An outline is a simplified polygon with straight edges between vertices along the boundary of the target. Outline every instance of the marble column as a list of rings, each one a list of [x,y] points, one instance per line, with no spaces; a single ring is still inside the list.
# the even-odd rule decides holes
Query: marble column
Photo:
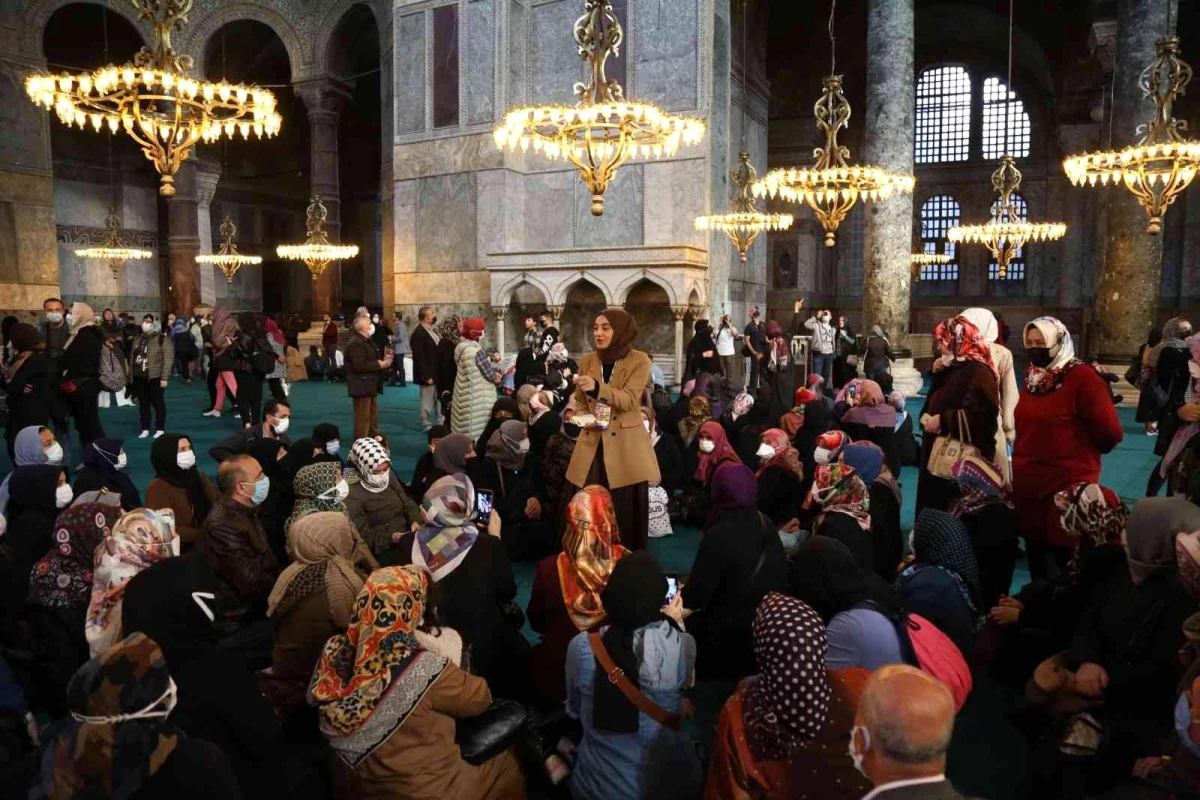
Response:
[[[505,354],[505,316],[507,309],[502,306],[494,306],[491,308],[496,324],[496,349],[500,354],[502,358]]]
[[[212,234],[213,228],[210,211],[212,202],[221,176],[220,170],[208,168],[202,163],[197,166],[196,174],[199,250],[200,254],[211,254],[215,252]],[[205,305],[214,305],[216,300],[216,266],[209,264],[197,264],[200,284],[200,302]],[[225,280],[223,273],[219,280]]]
[[[1108,192],[1106,255],[1096,286],[1096,315],[1095,354],[1105,361],[1124,362],[1135,353],[1144,339],[1147,326],[1156,320],[1160,298],[1164,237],[1147,235],[1148,216],[1130,192],[1122,186],[1100,190]],[[1155,59],[1155,42],[1168,33],[1168,15],[1173,26],[1178,16],[1177,0],[1119,0],[1117,7],[1118,20],[1113,101],[1112,148],[1117,149],[1136,143],[1136,127],[1153,118],[1154,107],[1139,85],[1140,75]]]
[[[683,351],[684,329],[683,320],[690,307],[684,306],[671,306],[675,321],[674,332],[674,383],[682,386],[683,367]]]
[[[191,314],[201,300],[200,274],[194,257],[200,254],[200,242],[198,219],[198,186],[196,163],[189,160],[183,163],[175,176],[175,195],[166,199],[168,218],[168,234],[167,238],[169,286],[167,310],[182,316]]]
[[[348,87],[332,78],[321,78],[294,84],[294,89],[306,105],[311,131],[311,151],[310,194],[319,195],[328,212],[324,227],[331,242],[340,242],[340,212],[341,208],[338,154],[338,125],[341,111],[351,97]],[[341,310],[341,271],[339,263],[333,262],[313,282],[313,318],[319,320],[325,314],[337,315]]]
[[[547,306],[547,311],[551,314],[553,326],[561,331],[561,319],[564,312],[564,306],[560,305],[555,306]]]
[[[914,125],[913,112],[914,17],[913,0],[868,0],[867,69],[863,161],[896,173],[913,174]],[[907,356],[910,315],[910,301],[913,200],[911,194],[903,194],[882,202],[867,202],[864,233],[864,329],[877,324],[886,329],[897,355]]]

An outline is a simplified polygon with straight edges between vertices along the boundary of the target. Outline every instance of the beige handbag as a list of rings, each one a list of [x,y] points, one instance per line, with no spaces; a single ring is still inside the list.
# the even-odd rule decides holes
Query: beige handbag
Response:
[[[953,467],[959,461],[970,456],[980,457],[980,450],[973,445],[965,413],[960,408],[957,412],[958,429],[965,440],[956,439],[949,434],[939,435],[935,440],[927,464],[927,469],[930,474],[944,479],[953,480]]]

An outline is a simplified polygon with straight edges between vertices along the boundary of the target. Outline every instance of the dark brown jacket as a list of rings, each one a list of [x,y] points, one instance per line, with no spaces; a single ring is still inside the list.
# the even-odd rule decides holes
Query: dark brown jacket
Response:
[[[376,557],[392,547],[391,534],[408,532],[413,522],[421,523],[420,506],[410,498],[407,491],[392,472],[388,488],[380,493],[370,492],[359,483],[352,485],[346,501],[347,513],[364,541]]]
[[[279,574],[279,566],[269,546],[265,532],[256,510],[248,508],[229,498],[221,498],[210,512],[196,541],[197,549],[222,579],[223,589],[222,596],[217,599],[223,620],[217,620],[224,627],[236,626],[246,614],[265,608],[265,601]]]
[[[153,509],[171,508],[174,512],[177,532],[183,544],[191,545],[199,535],[204,520],[196,518],[194,509],[186,489],[176,486],[161,478],[155,477],[148,485],[146,495],[146,506]],[[217,503],[217,492],[206,475],[200,473],[205,494],[214,510]]]
[[[348,393],[350,397],[368,397],[376,395],[378,390],[379,356],[373,343],[356,332],[347,344],[344,351]]]

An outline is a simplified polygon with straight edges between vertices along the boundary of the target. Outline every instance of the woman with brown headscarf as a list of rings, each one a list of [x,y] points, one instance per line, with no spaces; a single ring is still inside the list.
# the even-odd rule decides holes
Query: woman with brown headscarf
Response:
[[[578,374],[572,378],[575,387],[574,404],[578,412],[573,420],[582,427],[567,473],[572,492],[587,485],[597,484],[609,489],[613,500],[621,543],[631,550],[644,549],[647,541],[649,504],[648,500],[649,482],[659,482],[660,476],[650,437],[643,426],[640,411],[641,400],[649,379],[651,360],[646,353],[632,349],[636,336],[636,323],[630,314],[620,308],[608,308],[595,318],[593,330],[597,351],[583,356]]]

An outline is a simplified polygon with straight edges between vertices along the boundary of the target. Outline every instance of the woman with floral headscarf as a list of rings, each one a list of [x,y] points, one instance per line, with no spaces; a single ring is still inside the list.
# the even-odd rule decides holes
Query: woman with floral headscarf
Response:
[[[1010,589],[1018,550],[1018,520],[1015,509],[1010,499],[1010,488],[995,464],[971,455],[955,464],[953,471],[961,496],[951,503],[947,513],[962,520],[968,529],[981,574],[981,599],[984,608],[991,608]]]
[[[805,387],[801,387],[795,390],[792,409],[781,416],[779,426],[790,438],[795,436],[803,427],[806,407],[809,402],[817,399],[816,395],[809,389]]]
[[[684,449],[689,448],[695,439],[702,425],[712,419],[712,412],[711,405],[708,399],[704,397],[692,397],[687,404],[687,415],[678,424],[679,435]]]
[[[922,509],[911,532],[911,562],[896,579],[896,593],[905,608],[926,618],[953,640],[965,658],[971,654],[983,610],[981,603],[982,583],[969,532],[961,520],[937,509]]]
[[[1071,337],[1062,322],[1050,317],[1040,317],[1025,327],[1024,338],[1030,361],[1025,382],[1025,390],[1015,412],[1017,436],[1013,454],[1013,500],[1020,519],[1021,534],[1026,540],[1030,572],[1033,579],[1052,577],[1064,568],[1076,542],[1062,527],[1054,498],[1056,493],[1078,483],[1094,483],[1100,478],[1101,456],[1111,451],[1123,439],[1123,430],[1105,382],[1094,369],[1075,358]]]
[[[870,441],[848,443],[842,450],[841,459],[844,464],[853,468],[868,489],[869,508],[871,520],[871,533],[872,565],[875,572],[884,580],[891,581],[902,558],[904,545],[900,524],[900,514],[902,503],[902,493],[898,483],[888,468],[882,449]]]
[[[791,408],[795,386],[792,365],[792,358],[789,340],[785,335],[781,324],[774,319],[766,323],[766,356],[761,360],[762,379],[768,391],[760,394],[760,400],[771,423],[775,423],[787,409]]]
[[[871,441],[884,451],[890,471],[898,474],[903,465],[896,442],[895,432],[897,412],[876,381],[865,379],[855,379],[849,385],[856,385],[856,390],[840,420],[841,429],[854,441]]]
[[[952,480],[934,475],[926,467],[937,436],[947,435],[963,441],[970,440],[988,460],[994,458],[1000,407],[998,377],[989,346],[982,332],[968,320],[960,316],[941,322],[933,331],[942,357],[935,360],[932,386],[921,415],[923,431],[916,508],[945,510],[958,493],[957,486]]]
[[[422,647],[415,634],[428,606],[429,575],[414,567],[388,567],[372,573],[357,596],[346,633],[333,636],[325,646],[310,684],[308,701],[317,707],[321,730],[337,759],[338,784],[346,787],[348,796],[425,798],[441,800],[523,797],[524,787],[519,765],[512,751],[506,751],[477,767],[465,763],[455,742],[456,719],[480,715],[493,699],[486,681],[462,671],[444,657]]]
[[[846,545],[866,569],[873,569],[875,561],[874,547],[871,536],[872,521],[870,513],[869,490],[856,470],[847,463],[836,462],[817,466],[810,491],[804,501],[804,508],[813,515],[812,529],[818,534],[832,537]]]
[[[456,348],[462,340],[461,322],[459,316],[450,314],[438,324],[436,330],[438,337],[436,348],[436,387],[446,422],[450,422],[450,399],[453,394],[457,377],[458,365],[455,356]]]
[[[772,592],[759,603],[752,627],[757,674],[743,680],[721,710],[706,786],[706,799],[724,798],[860,798],[871,788],[868,780],[856,770],[844,744],[853,729],[855,710],[869,672],[860,668],[830,669],[825,661],[828,648],[824,621],[802,600]]]
[[[349,485],[343,477],[340,462],[329,461],[310,464],[297,471],[293,481],[293,489],[295,500],[291,514],[284,523],[285,536],[292,524],[307,514],[324,511],[336,511],[348,515],[345,501],[349,493]]]

